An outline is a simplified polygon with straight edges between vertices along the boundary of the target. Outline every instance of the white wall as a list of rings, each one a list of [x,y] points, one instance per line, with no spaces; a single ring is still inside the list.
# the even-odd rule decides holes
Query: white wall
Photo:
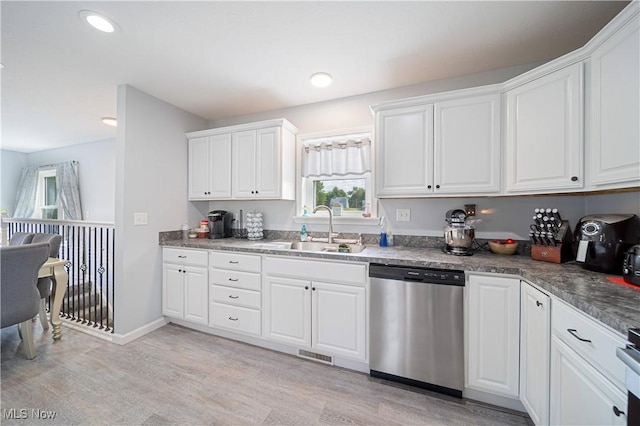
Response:
[[[28,154],[28,164],[38,166],[74,160],[79,162],[80,193],[84,220],[114,223],[115,217],[115,211],[114,207],[115,195],[115,139],[109,139],[95,142],[81,144],[55,149],[36,152]]]
[[[208,122],[127,85],[122,85],[118,87],[117,104],[117,115],[119,123],[116,142],[116,185],[115,208],[116,238],[115,305],[115,334],[124,335],[161,318],[162,270],[161,249],[158,242],[158,232],[178,229],[182,223],[199,218],[201,214],[187,201],[187,145],[184,133],[207,128]],[[134,212],[148,213],[148,226],[133,226]]]
[[[7,210],[9,216],[12,216],[15,209],[16,201],[17,189],[23,168],[27,165],[27,154],[8,150],[0,150],[0,208]]]

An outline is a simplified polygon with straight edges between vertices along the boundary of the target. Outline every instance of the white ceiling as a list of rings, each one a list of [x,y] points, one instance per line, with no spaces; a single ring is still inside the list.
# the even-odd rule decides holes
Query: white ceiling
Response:
[[[523,1],[317,2],[180,2],[1,1],[1,29],[2,149],[30,152],[116,137],[115,130],[99,122],[102,116],[116,116],[116,86],[125,83],[208,120],[284,108],[500,68],[552,59],[583,45],[629,2],[603,1]],[[77,17],[82,8],[100,12],[118,23],[121,30],[113,34],[101,33],[89,27]],[[333,85],[325,89],[311,88],[308,78],[315,71],[327,71],[335,77]]]

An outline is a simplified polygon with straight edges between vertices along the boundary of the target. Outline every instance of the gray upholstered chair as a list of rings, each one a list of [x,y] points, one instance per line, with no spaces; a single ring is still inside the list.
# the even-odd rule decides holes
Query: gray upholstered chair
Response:
[[[26,244],[31,243],[34,236],[34,233],[16,232],[11,236],[11,238],[9,242],[9,246],[13,246]]]
[[[38,278],[37,286],[40,296],[40,305],[39,316],[43,329],[45,330],[49,329],[46,312],[46,299],[51,293],[52,278],[48,277],[43,278]],[[39,233],[35,233],[30,243],[48,243],[50,247],[48,257],[58,257],[59,252],[62,239],[61,235],[57,234]],[[66,282],[61,284],[66,285]]]
[[[39,313],[40,299],[36,284],[39,270],[49,256],[49,246],[46,242],[39,244],[27,244],[18,246],[0,247],[0,328],[18,324],[24,346],[25,354],[28,359],[33,359],[36,355],[32,331],[32,319]]]

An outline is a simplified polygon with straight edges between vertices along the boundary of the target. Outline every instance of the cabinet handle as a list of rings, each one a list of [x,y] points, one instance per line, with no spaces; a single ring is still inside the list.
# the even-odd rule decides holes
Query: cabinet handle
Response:
[[[625,412],[622,411],[617,408],[617,406],[613,406],[613,411],[616,416],[619,417],[622,415],[626,415]]]
[[[536,300],[536,306],[541,307],[539,306],[543,306],[543,304],[539,301]]]
[[[236,282],[240,279],[234,278],[229,278],[228,281],[235,282]]]
[[[314,287],[312,287],[312,291],[315,291],[317,289]]]
[[[309,289],[309,286],[306,286],[304,287],[306,291],[307,290]]]
[[[185,255],[179,255],[178,258],[182,258],[183,259],[188,257]]]
[[[432,188],[432,185],[428,185],[427,188],[430,189]]]
[[[576,329],[567,329],[568,332],[580,341],[585,342],[591,343],[592,341],[588,339],[584,339],[578,336],[577,331]]]
[[[571,179],[572,182],[574,182],[578,181],[578,177],[576,176],[572,176]]]
[[[240,297],[238,296],[229,295],[228,297],[231,299],[237,299]]]
[[[436,189],[439,189],[440,187],[440,185],[436,185]]]
[[[230,260],[229,262],[228,260],[228,263],[233,264],[237,264],[240,262],[238,261],[234,261]]]
[[[178,272],[182,273],[183,271],[180,269],[178,269]]]
[[[232,317],[228,317],[229,320],[233,321],[237,321],[238,320],[237,316],[236,318]]]

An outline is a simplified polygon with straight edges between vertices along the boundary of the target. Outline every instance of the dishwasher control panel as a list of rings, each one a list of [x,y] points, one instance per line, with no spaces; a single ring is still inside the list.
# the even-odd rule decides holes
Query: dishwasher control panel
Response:
[[[465,278],[464,271],[413,267],[398,265],[391,265],[372,263],[369,269],[369,276],[371,277],[391,279],[405,281],[412,281],[437,284],[465,286]]]

